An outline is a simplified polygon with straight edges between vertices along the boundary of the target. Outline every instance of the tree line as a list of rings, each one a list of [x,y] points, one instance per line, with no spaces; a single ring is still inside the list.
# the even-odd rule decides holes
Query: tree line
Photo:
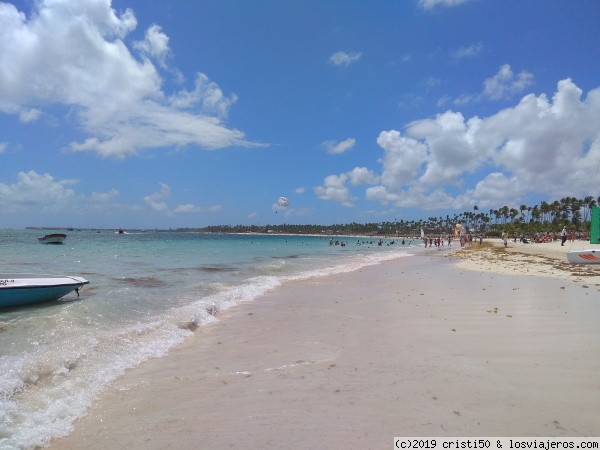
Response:
[[[542,201],[539,205],[530,206],[523,204],[517,208],[504,206],[497,209],[481,210],[475,205],[472,210],[458,214],[433,217],[417,220],[400,220],[366,223],[358,223],[323,225],[268,224],[263,226],[255,225],[223,225],[209,226],[197,229],[182,229],[178,231],[194,231],[218,233],[259,233],[351,235],[419,236],[422,228],[427,235],[435,234],[444,235],[453,233],[456,224],[461,224],[468,232],[499,236],[502,232],[530,234],[561,230],[564,225],[571,230],[589,232],[592,207],[600,204],[600,197],[589,196],[582,199],[567,197],[552,202]]]

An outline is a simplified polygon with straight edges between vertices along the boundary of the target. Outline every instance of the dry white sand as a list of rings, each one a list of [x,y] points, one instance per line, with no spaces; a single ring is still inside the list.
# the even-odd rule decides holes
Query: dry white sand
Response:
[[[550,277],[584,282],[591,280],[600,280],[600,265],[573,265],[567,262],[566,252],[594,248],[600,250],[600,245],[590,245],[588,241],[581,241],[567,242],[562,247],[559,241],[544,243],[525,243],[509,241],[507,248],[504,248],[503,241],[498,239],[484,241],[487,245],[491,244],[493,248],[486,247],[482,248],[477,242],[470,247],[466,247],[459,252],[453,252],[452,255],[460,258],[459,267],[466,269],[508,274],[515,275],[528,275]]]
[[[193,338],[163,358],[147,362],[113,383],[95,403],[87,416],[75,423],[73,434],[52,443],[51,449],[222,449],[226,448],[361,449],[392,448],[393,436],[596,436],[600,434],[600,307],[598,274],[571,276],[568,268],[559,276],[547,277],[499,274],[488,267],[517,265],[516,272],[525,274],[531,265],[558,270],[542,256],[541,261],[523,262],[519,253],[514,260],[489,250],[468,253],[468,259],[443,258],[437,249],[427,249],[414,256],[349,273],[289,284],[252,303],[240,305],[220,315],[220,322],[198,329]]]

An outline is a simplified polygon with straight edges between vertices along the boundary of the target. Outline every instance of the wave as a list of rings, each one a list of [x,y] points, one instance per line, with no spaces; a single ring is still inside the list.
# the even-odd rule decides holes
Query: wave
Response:
[[[99,326],[90,321],[90,315],[74,318],[61,311],[51,317],[52,323],[44,324],[63,338],[58,345],[39,344],[36,351],[21,352],[0,357],[0,373],[5,374],[0,381],[0,448],[32,448],[44,446],[52,439],[70,433],[75,420],[84,415],[94,399],[102,390],[126,371],[152,358],[162,357],[203,326],[218,321],[221,312],[241,303],[250,302],[289,282],[349,272],[388,260],[412,256],[403,249],[398,251],[363,253],[350,256],[332,265],[328,256],[305,257],[305,267],[297,266],[295,270],[288,270],[286,259],[276,258],[269,263],[254,266],[257,275],[236,286],[215,283],[210,289],[191,284],[185,292],[178,291],[177,304],[158,315],[143,315],[113,327]],[[121,283],[151,289],[162,287],[168,283],[151,276],[116,279]],[[200,270],[208,272],[231,272],[234,266],[213,264],[201,266]],[[118,315],[106,303],[107,312]]]

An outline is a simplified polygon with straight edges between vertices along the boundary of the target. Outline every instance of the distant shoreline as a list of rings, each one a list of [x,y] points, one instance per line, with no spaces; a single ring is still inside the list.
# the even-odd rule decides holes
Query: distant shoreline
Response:
[[[240,235],[275,236],[303,236],[312,237],[335,238],[343,237],[364,239],[368,238],[373,239],[409,239],[415,241],[419,241],[423,240],[419,236],[399,235],[380,235],[358,234],[333,234],[327,233],[323,234],[293,233],[289,232],[285,233],[273,231],[274,232],[218,232],[206,231],[195,229],[153,229],[123,228],[121,229],[126,232],[144,232],[175,233],[219,234]],[[27,226],[25,230],[74,231],[72,232],[91,231],[103,231],[114,232],[119,228],[77,228],[73,229],[62,227],[47,227]]]

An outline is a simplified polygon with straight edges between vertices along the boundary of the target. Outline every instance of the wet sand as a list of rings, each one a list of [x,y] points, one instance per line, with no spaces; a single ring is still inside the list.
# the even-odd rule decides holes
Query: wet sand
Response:
[[[164,358],[148,361],[112,384],[97,400],[87,415],[75,423],[71,435],[53,442],[51,449],[278,448],[311,449],[371,449],[392,448],[393,436],[596,436],[600,434],[600,271],[588,268],[573,276],[573,266],[560,265],[561,249],[556,260],[544,253],[533,255],[521,253],[514,248],[473,248],[452,256],[436,249],[420,250],[416,255],[350,273],[288,284],[251,303],[239,305],[219,315],[219,322],[198,329],[194,336]]]

